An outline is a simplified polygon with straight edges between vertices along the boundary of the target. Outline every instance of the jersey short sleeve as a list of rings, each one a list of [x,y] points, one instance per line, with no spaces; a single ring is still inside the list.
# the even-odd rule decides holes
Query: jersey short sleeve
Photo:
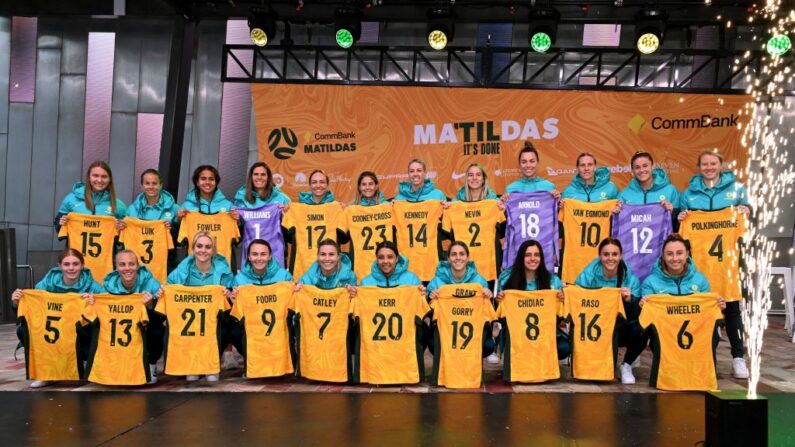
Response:
[[[715,348],[717,344],[716,326],[723,318],[717,302],[717,293],[704,293],[683,296],[661,295],[649,295],[641,311],[640,324],[652,333],[654,358],[649,384],[663,390],[684,391],[705,391],[718,389],[715,362]]]
[[[159,283],[164,284],[167,278],[168,251],[175,247],[170,232],[163,220],[143,220],[126,216],[124,220],[126,227],[120,233],[120,241],[125,248],[134,252],[142,264],[147,266]]]
[[[575,379],[611,381],[615,379],[616,358],[618,345],[616,325],[619,318],[626,319],[619,288],[586,289],[576,286],[569,286],[564,289],[566,311],[570,324],[570,336],[572,343],[572,374]]]
[[[394,232],[392,207],[388,202],[373,206],[367,206],[355,205],[347,207],[345,211],[346,228],[350,235],[351,241],[351,257],[357,277],[362,278],[369,275],[372,263],[376,258],[375,249],[377,244],[388,241],[394,242]]]
[[[78,294],[68,293],[63,294],[51,293],[41,290],[24,290],[20,300],[17,314],[18,322],[22,328],[23,344],[25,348],[26,376],[29,380],[79,380],[83,374],[83,367],[77,359],[78,345],[77,326],[81,324],[84,301]]]
[[[592,203],[569,199],[565,199],[563,208],[561,212],[564,232],[564,248],[561,279],[566,283],[574,283],[577,277],[587,264],[598,256],[598,246],[600,242],[611,234],[611,217],[617,201],[613,200]]]
[[[169,375],[193,375],[216,374],[220,373],[220,319],[223,312],[229,309],[229,305],[224,295],[224,287],[216,285],[204,286],[187,286],[171,284],[163,287],[164,293],[157,303],[155,310],[166,317],[167,325],[165,357],[165,373]]]
[[[290,349],[291,340],[289,326],[289,320],[294,308],[293,291],[293,284],[289,282],[280,282],[269,285],[247,285],[239,287],[237,296],[231,314],[235,318],[240,321],[243,330],[244,344],[245,372],[247,378],[260,378],[280,376],[294,372]]]
[[[344,212],[338,201],[316,205],[311,205],[300,203],[292,203],[286,213],[282,225],[294,236],[290,254],[289,269],[295,278],[300,278],[311,266],[317,257],[318,244],[325,239],[337,240],[337,230],[343,230],[345,225]]]
[[[429,281],[433,278],[436,267],[439,261],[440,245],[438,230],[443,210],[441,202],[434,200],[417,202],[393,201],[393,207],[397,238],[397,243],[400,253],[407,257],[412,269],[422,281]]]
[[[480,388],[482,380],[482,346],[484,325],[496,318],[496,314],[489,300],[482,298],[482,288],[479,284],[469,283],[467,284],[446,285],[439,288],[439,298],[432,300],[433,318],[435,323],[434,334],[434,365],[431,383],[436,386],[444,386],[450,388]]]
[[[747,223],[744,215],[737,213],[735,208],[731,207],[716,211],[690,211],[685,220],[681,222],[680,231],[683,237],[690,241],[691,251],[691,256],[698,270],[707,278],[711,290],[724,298],[728,302],[742,299],[740,280],[739,255],[739,240],[745,232]]]
[[[116,218],[112,216],[100,216],[70,213],[67,216],[67,224],[61,227],[58,236],[67,238],[69,247],[82,253],[85,260],[85,266],[90,269],[93,277],[96,281],[101,283],[105,276],[113,270],[113,257],[114,245],[117,232],[115,226]]]
[[[455,240],[459,240],[465,242],[469,248],[471,258],[475,261],[478,271],[486,280],[491,281],[497,278],[498,257],[501,253],[501,248],[497,233],[497,225],[505,220],[503,212],[498,208],[496,200],[489,199],[475,202],[452,202],[447,210],[443,210],[443,229],[453,234]]]
[[[347,335],[352,305],[347,289],[341,288],[326,290],[304,284],[300,291],[296,293],[295,303],[298,321],[297,341],[299,362],[297,374],[308,379],[332,382],[347,382],[350,378],[350,365],[347,341]]]
[[[217,252],[223,256],[231,266],[232,244],[236,242],[240,239],[240,233],[237,223],[228,212],[221,212],[213,214],[203,214],[197,211],[188,211],[182,221],[177,238],[178,242],[188,241],[188,251],[192,253],[193,247],[193,240],[196,234],[200,232],[209,232],[216,240],[216,244]]]
[[[146,341],[145,330],[149,319],[141,294],[122,295],[94,294],[94,305],[86,305],[83,314],[86,319],[92,322],[92,342],[88,362],[88,380],[95,383],[110,385],[142,385],[147,383],[149,379],[148,359],[145,347]]]
[[[560,378],[560,372],[557,353],[557,319],[558,309],[557,290],[522,291],[505,290],[505,297],[498,307],[498,315],[504,326],[505,348],[503,355],[504,364],[503,375],[504,379],[511,382],[537,383]]]
[[[431,310],[416,286],[403,286],[388,288],[366,286],[358,288],[355,300],[354,313],[359,322],[359,353],[357,365],[358,381],[373,384],[399,384],[418,383],[424,376],[423,344],[421,338],[423,322],[422,318]]]

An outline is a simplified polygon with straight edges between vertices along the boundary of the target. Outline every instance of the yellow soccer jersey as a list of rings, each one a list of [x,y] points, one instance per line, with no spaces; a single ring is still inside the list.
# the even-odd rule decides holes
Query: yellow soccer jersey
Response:
[[[142,301],[142,294],[119,295],[103,294],[94,294],[94,304],[85,306],[82,316],[92,324],[92,343],[88,363],[88,381],[106,385],[143,385],[149,381],[149,372],[147,356],[145,330],[148,319],[146,308]]]
[[[282,221],[282,226],[288,230],[293,236],[293,241],[290,253],[290,270],[294,278],[300,278],[311,266],[316,259],[319,242],[325,239],[331,239],[337,241],[337,230],[345,232],[345,213],[338,201],[316,205],[311,205],[300,203],[291,203]]]
[[[651,329],[654,348],[654,357],[650,379],[650,385],[664,390],[685,391],[705,391],[718,389],[715,365],[716,327],[723,317],[717,302],[717,293],[703,293],[683,296],[661,295],[649,295],[641,311],[640,318],[640,326]]]
[[[617,201],[613,200],[591,203],[570,199],[563,199],[563,208],[560,213],[564,234],[564,247],[561,280],[565,283],[574,283],[580,273],[598,254],[598,246],[601,241],[611,235],[611,217]]]
[[[564,288],[566,314],[570,323],[570,336],[572,343],[572,374],[575,379],[611,381],[615,379],[616,356],[618,347],[616,325],[618,317],[626,318],[619,288],[586,289],[572,285]]]
[[[358,367],[353,369],[358,372],[358,381],[373,384],[394,384],[417,383],[424,378],[424,369],[423,346],[421,340],[423,317],[431,310],[425,299],[416,286],[403,286],[388,288],[366,286],[359,287],[354,302],[354,314],[359,321]]]
[[[30,380],[79,380],[83,374],[83,367],[77,359],[77,340],[76,328],[82,321],[82,311],[85,301],[76,293],[51,293],[41,290],[24,290],[17,312],[18,322],[22,325],[26,360],[26,378]]]
[[[490,300],[482,298],[482,285],[474,283],[461,284],[445,285],[438,289],[439,298],[432,300],[430,305],[433,310],[433,318],[436,324],[434,331],[435,352],[432,385],[453,388],[480,388],[482,379],[482,344],[484,325],[497,319]]]
[[[346,225],[351,237],[351,257],[357,278],[363,278],[371,273],[372,262],[376,259],[375,247],[378,243],[389,241],[394,242],[394,230],[392,216],[392,206],[388,203],[372,206],[364,206],[358,205],[350,206],[345,209]]]
[[[112,216],[98,216],[75,213],[68,213],[67,218],[67,223],[60,228],[59,238],[68,237],[68,247],[80,251],[84,256],[85,264],[91,271],[93,278],[101,284],[105,276],[113,270],[113,260],[114,242],[117,232],[115,226],[116,218]]]
[[[165,285],[163,296],[158,300],[155,310],[166,317],[167,321],[165,360],[165,373],[169,375],[193,375],[216,374],[220,373],[220,354],[219,347],[221,314],[230,308],[224,294],[224,287],[216,285],[204,286],[172,285]]]
[[[682,236],[690,241],[692,257],[698,271],[705,275],[710,285],[711,292],[716,293],[727,301],[736,301],[742,299],[740,282],[738,241],[746,230],[746,220],[744,215],[737,213],[733,207],[717,211],[689,211],[686,219],[682,222],[680,231]]]
[[[497,279],[498,266],[501,261],[497,259],[498,253],[501,253],[501,245],[497,236],[497,225],[505,220],[504,214],[497,206],[498,201],[489,199],[475,202],[466,202],[460,201],[451,203],[449,208],[444,210],[443,221],[443,229],[453,234],[455,240],[459,240],[465,242],[469,248],[470,258],[474,259],[478,272],[488,281]]]
[[[188,211],[181,223],[177,239],[178,243],[187,240],[189,245],[188,248],[189,253],[193,251],[192,241],[196,234],[203,231],[208,232],[216,238],[216,242],[217,252],[226,258],[231,268],[231,246],[233,242],[237,242],[240,238],[240,232],[236,221],[226,212],[221,212],[213,214],[205,214],[195,211]]]
[[[166,283],[167,275],[167,268],[168,250],[173,249],[174,245],[171,235],[163,220],[145,220],[129,217],[125,217],[126,228],[120,232],[120,240],[126,249],[132,250],[138,257],[140,262],[147,266],[157,281],[162,284]]]
[[[349,359],[347,343],[347,335],[352,305],[348,291],[343,288],[324,290],[313,286],[303,285],[301,291],[295,294],[295,305],[298,316],[297,331],[299,361],[297,375],[310,379],[331,382],[344,382],[349,380]]]
[[[290,336],[288,328],[288,320],[294,307],[293,292],[293,282],[279,282],[269,285],[247,285],[239,287],[237,298],[230,314],[242,324],[244,344],[245,372],[247,378],[258,378],[282,376],[294,372],[290,349]]]
[[[438,229],[443,210],[441,202],[436,200],[428,200],[419,202],[393,201],[393,207],[397,238],[397,244],[401,254],[407,257],[412,270],[423,281],[430,281],[434,276],[437,265],[440,259],[440,241],[438,235]]]
[[[557,290],[520,291],[516,290],[505,290],[505,299],[499,304],[498,315],[505,329],[505,343],[503,376],[506,381],[536,383],[560,378],[560,373],[557,352],[557,319],[558,309]]]

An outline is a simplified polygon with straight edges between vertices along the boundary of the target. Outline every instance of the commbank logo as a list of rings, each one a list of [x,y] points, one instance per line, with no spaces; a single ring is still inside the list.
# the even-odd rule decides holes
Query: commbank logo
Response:
[[[273,153],[275,157],[281,160],[285,160],[288,159],[294,155],[296,151],[295,149],[298,145],[298,140],[295,132],[291,129],[285,127],[281,127],[272,130],[268,136],[268,144],[269,150]]]

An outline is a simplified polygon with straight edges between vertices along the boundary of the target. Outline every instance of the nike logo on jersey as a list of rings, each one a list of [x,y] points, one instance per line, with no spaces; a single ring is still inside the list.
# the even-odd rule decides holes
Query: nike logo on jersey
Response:
[[[452,175],[452,179],[455,180],[459,179],[465,176],[466,174],[467,173],[463,173],[459,174],[455,172],[453,172]]]

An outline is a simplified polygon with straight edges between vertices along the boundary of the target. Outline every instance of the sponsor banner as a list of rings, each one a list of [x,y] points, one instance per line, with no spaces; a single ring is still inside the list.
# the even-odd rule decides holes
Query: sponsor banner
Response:
[[[517,160],[524,140],[532,141],[542,156],[538,173],[564,189],[576,172],[575,159],[582,151],[594,154],[600,166],[607,166],[617,187],[624,188],[632,178],[629,161],[633,153],[643,149],[653,154],[657,163],[668,171],[673,184],[682,190],[696,170],[696,154],[704,149],[717,147],[725,154],[726,167],[744,166],[747,158],[741,144],[741,127],[748,119],[738,113],[749,97],[741,94],[732,96],[656,93],[449,88],[259,84],[252,86],[260,159],[272,167],[275,181],[291,198],[308,189],[308,177],[314,169],[323,169],[330,177],[332,191],[339,200],[348,201],[354,197],[357,177],[361,171],[372,170],[378,175],[382,191],[388,198],[396,195],[398,182],[407,180],[407,165],[412,158],[422,159],[428,167],[428,176],[450,198],[464,185],[466,168],[472,163],[480,163],[487,171],[489,185],[500,194],[508,184],[521,176]]]

